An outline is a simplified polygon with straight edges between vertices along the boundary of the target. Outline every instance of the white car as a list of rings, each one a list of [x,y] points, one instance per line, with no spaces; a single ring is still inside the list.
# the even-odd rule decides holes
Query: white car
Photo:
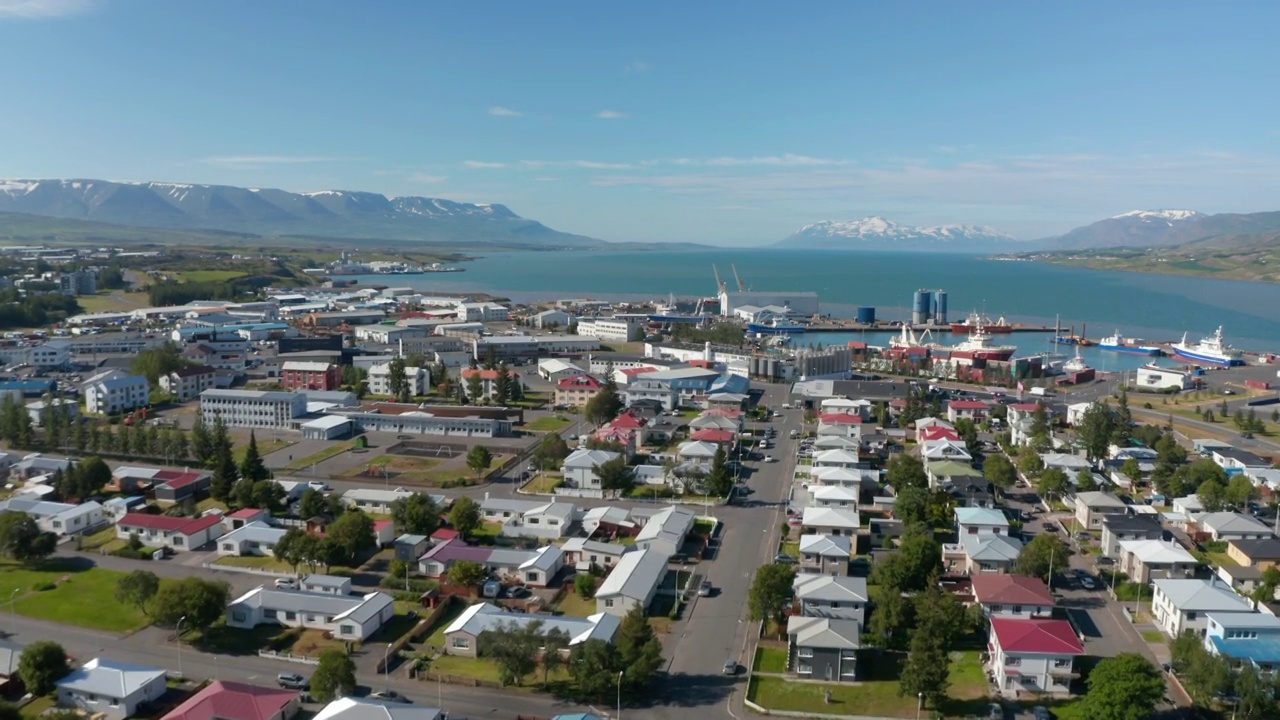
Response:
[[[766,455],[763,461],[766,463],[770,463],[775,462],[774,456],[770,455]]]

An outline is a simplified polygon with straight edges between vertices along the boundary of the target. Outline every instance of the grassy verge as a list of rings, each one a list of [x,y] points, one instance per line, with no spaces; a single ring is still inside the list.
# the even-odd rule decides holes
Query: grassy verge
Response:
[[[294,443],[286,440],[274,438],[258,439],[257,444],[260,456],[264,457],[269,454],[293,445]],[[248,438],[247,437],[237,440],[233,452],[234,459],[237,465],[241,463],[247,450],[247,446]]]
[[[325,447],[324,449],[293,461],[284,467],[284,471],[296,472],[310,467],[342,454],[354,447],[354,442],[342,442]]]
[[[541,493],[551,493],[562,484],[563,480],[562,476],[558,473],[542,473],[536,475],[521,488],[524,492]]]
[[[213,561],[215,566],[248,568],[289,572],[293,572],[293,567],[271,556],[226,556]]]
[[[781,674],[787,672],[787,652],[779,648],[758,647],[756,653],[754,664],[752,670],[756,672]]]
[[[563,416],[544,416],[526,425],[524,429],[528,431],[553,433],[561,431],[573,424],[574,420]]]
[[[1167,640],[1167,636],[1162,631],[1156,630],[1145,630],[1140,632],[1143,639],[1149,643],[1157,643],[1164,644]]]
[[[185,271],[170,273],[178,276],[183,282],[223,282],[243,277],[248,274],[242,271],[224,270],[185,270]]]
[[[34,699],[28,704],[23,706],[20,711],[23,718],[28,718],[32,720],[41,716],[41,714],[55,707],[57,701],[51,696],[42,696]]]
[[[80,536],[79,545],[79,549],[83,551],[90,551],[97,550],[111,544],[118,539],[115,526],[111,526],[92,534]]]
[[[114,294],[110,291],[95,295],[77,297],[77,302],[83,309],[85,313],[127,312],[150,305],[147,293],[143,292]]]

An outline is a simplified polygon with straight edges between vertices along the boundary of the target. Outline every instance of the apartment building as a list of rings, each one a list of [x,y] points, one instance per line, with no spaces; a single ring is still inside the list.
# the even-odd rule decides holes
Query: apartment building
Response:
[[[200,394],[201,414],[206,422],[211,422],[220,417],[228,427],[293,429],[296,419],[306,414],[307,402],[305,395],[293,392],[208,389]]]
[[[150,401],[150,389],[146,376],[132,375],[119,371],[108,371],[89,378],[81,387],[87,413],[107,415],[130,411],[137,408],[147,406]]]
[[[336,390],[341,386],[342,380],[341,368],[337,364],[314,361],[287,361],[281,367],[281,386],[287,391],[319,390],[324,391]]]

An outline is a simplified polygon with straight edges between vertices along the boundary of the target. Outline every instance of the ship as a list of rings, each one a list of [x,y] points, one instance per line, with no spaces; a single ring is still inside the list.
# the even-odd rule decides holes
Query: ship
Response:
[[[1008,345],[991,345],[990,337],[980,319],[975,325],[967,340],[949,348],[952,352],[957,353],[967,354],[976,359],[1006,361],[1010,359],[1016,350],[1016,346]]]
[[[748,323],[747,328],[748,332],[760,335],[776,335],[783,334],[790,335],[806,333],[806,326],[778,317],[774,317],[769,320],[757,323]]]
[[[1223,330],[1220,325],[1212,336],[1204,337],[1197,343],[1193,344],[1188,342],[1185,332],[1181,342],[1172,344],[1175,357],[1194,363],[1220,366],[1225,367],[1243,365],[1244,361],[1242,352],[1227,344],[1223,338]]]
[[[1102,350],[1150,356],[1160,356],[1164,353],[1159,347],[1140,344],[1142,340],[1135,338],[1126,338],[1121,335],[1120,331],[1116,330],[1113,336],[1105,337],[1100,340],[1098,346]]]
[[[950,324],[950,332],[961,333],[969,333],[981,324],[987,334],[1007,334],[1013,332],[1014,328],[1003,316],[994,321],[975,312],[969,314],[965,321]]]
[[[935,348],[940,347],[938,344],[925,341],[929,334],[929,330],[925,330],[921,336],[917,337],[908,324],[904,323],[901,326],[901,331],[900,336],[890,339],[890,347],[897,349],[928,348]]]
[[[1070,375],[1091,369],[1085,362],[1080,353],[1078,345],[1074,357],[1066,361],[1062,366],[1063,373]]]

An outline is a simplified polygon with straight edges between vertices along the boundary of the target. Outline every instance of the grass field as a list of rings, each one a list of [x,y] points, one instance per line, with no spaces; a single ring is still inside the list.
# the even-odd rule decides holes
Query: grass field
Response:
[[[571,617],[587,617],[596,613],[597,609],[596,600],[584,598],[580,595],[574,592],[567,592],[562,599],[554,608],[555,611]]]
[[[526,425],[524,429],[528,431],[539,432],[559,432],[573,424],[574,420],[563,416],[544,416]]]
[[[552,493],[561,483],[563,479],[559,473],[542,473],[536,475],[520,488],[525,492],[542,493]]]
[[[150,305],[148,294],[144,292],[120,293],[107,292],[100,294],[77,297],[77,301],[86,313],[126,312]]]
[[[442,614],[432,629],[432,633],[427,639],[424,644],[429,647],[441,648],[445,648],[445,641],[444,630],[467,609],[468,604],[464,602],[459,602],[455,600],[447,611]]]
[[[259,455],[262,457],[290,446],[294,444],[293,442],[275,438],[257,439]],[[241,463],[247,450],[248,436],[236,440],[233,450],[234,459],[237,465]]]
[[[223,282],[246,276],[247,272],[230,270],[184,270],[184,271],[169,273],[179,277],[182,281],[189,282]]]
[[[87,568],[81,563],[55,559],[33,567],[26,567],[11,563],[0,563],[0,596],[8,598],[15,590],[19,591],[13,607],[19,615],[111,632],[125,632],[145,625],[147,620],[144,614],[133,606],[122,604],[115,599],[116,584],[126,573],[96,568]],[[57,585],[54,589],[38,591],[34,587],[51,583]]]
[[[785,673],[787,669],[787,651],[780,648],[773,648],[761,647],[757,649],[753,671],[767,673]]]
[[[215,565],[280,571],[293,573],[293,567],[270,556],[226,556],[220,558],[212,563]]]
[[[768,709],[807,713],[840,715],[851,714],[872,716],[909,718],[917,716],[917,701],[915,697],[899,697],[897,675],[900,663],[891,661],[861,668],[868,676],[866,681],[858,684],[836,683],[796,683],[773,677],[753,677],[748,688],[748,699]],[[980,704],[987,691],[984,674],[976,652],[952,653],[949,697],[939,709],[945,716],[964,716],[981,712]],[[832,703],[825,703],[825,692],[831,692]]]
[[[331,444],[322,450],[304,457],[297,459],[285,466],[284,470],[292,472],[302,470],[342,454],[354,447],[354,442],[343,442]]]
[[[1149,643],[1165,643],[1168,638],[1162,631],[1156,630],[1145,630],[1140,632],[1143,639]]]

